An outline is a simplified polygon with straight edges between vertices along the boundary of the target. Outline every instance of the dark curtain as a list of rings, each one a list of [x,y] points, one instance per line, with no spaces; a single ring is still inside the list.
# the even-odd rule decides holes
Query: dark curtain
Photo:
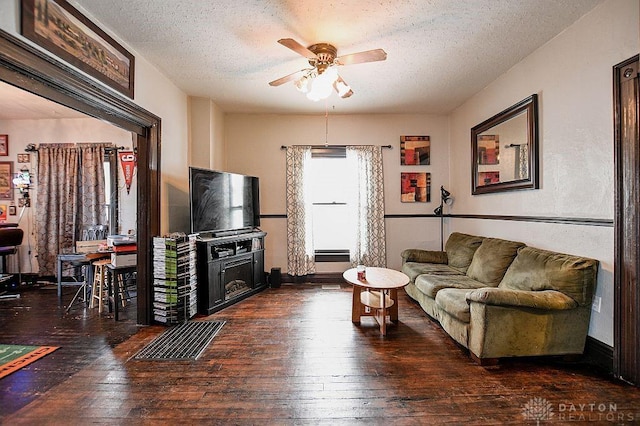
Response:
[[[105,200],[105,186],[103,162],[105,149],[112,144],[39,144],[38,159],[36,211],[36,234],[39,271],[40,275],[55,275],[57,255],[64,252],[73,252],[78,238],[83,227],[98,224],[106,223]]]

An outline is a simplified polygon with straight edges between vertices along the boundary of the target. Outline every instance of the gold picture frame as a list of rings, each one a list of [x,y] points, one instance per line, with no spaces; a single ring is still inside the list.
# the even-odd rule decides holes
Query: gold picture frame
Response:
[[[14,200],[13,187],[13,161],[0,161],[0,200]]]
[[[9,154],[9,139],[7,134],[1,134],[0,137],[0,156],[8,156]]]

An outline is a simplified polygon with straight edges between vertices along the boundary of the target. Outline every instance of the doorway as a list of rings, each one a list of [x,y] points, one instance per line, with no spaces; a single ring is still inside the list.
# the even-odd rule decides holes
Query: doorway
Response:
[[[152,251],[151,238],[160,232],[160,145],[161,123],[160,118],[141,108],[132,102],[103,89],[95,83],[91,79],[6,32],[0,29],[0,80],[11,85],[88,115],[108,122],[123,129],[133,132],[137,151],[138,176],[137,187],[136,212],[138,257],[137,278],[137,322],[144,325],[152,323],[152,316],[151,255]]]
[[[639,56],[635,57],[614,66],[614,96],[616,187],[615,216],[615,253],[614,328],[614,373],[620,379],[640,385],[640,291],[638,280],[640,273],[640,182],[639,77]]]

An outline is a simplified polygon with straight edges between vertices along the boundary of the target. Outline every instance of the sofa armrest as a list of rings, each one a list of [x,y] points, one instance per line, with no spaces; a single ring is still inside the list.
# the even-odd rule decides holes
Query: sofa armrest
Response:
[[[548,310],[567,310],[577,308],[578,304],[575,300],[564,294],[558,291],[552,290],[536,291],[514,290],[499,288],[483,288],[468,292],[466,295],[467,302],[476,302],[489,305],[502,306],[524,307]]]
[[[440,264],[447,264],[448,260],[446,252],[442,251],[430,251],[419,249],[405,249],[401,254],[403,264],[406,262],[433,263]]]

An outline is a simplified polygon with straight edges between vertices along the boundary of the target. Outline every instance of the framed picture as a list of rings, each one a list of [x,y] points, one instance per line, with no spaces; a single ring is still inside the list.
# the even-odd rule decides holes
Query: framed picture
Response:
[[[13,187],[12,183],[13,171],[13,162],[9,161],[2,161],[0,164],[0,200],[13,200]]]
[[[30,154],[26,153],[21,153],[23,154],[17,154],[17,162],[20,163],[30,163]]]
[[[0,205],[0,222],[6,222],[7,220],[7,205],[1,204]]]
[[[421,172],[409,173],[401,172],[401,202],[430,202],[431,194],[431,180],[430,173]]]
[[[401,136],[400,139],[401,144],[400,148],[401,161],[401,165],[430,165],[430,136]]]
[[[77,10],[64,0],[21,0],[21,27],[22,35],[79,69],[129,97],[133,99],[134,91],[134,65],[135,61],[133,55]]]
[[[8,135],[4,134],[0,136],[0,156],[8,156],[9,154],[8,139]]]
[[[478,156],[478,164],[483,165],[495,165],[499,164],[499,135],[480,135],[477,142]]]
[[[10,205],[8,209],[9,215],[11,216],[15,216],[17,214],[17,210],[15,205]]]
[[[500,182],[500,172],[498,171],[484,171],[478,173],[478,180],[482,185],[486,185],[498,183]]]

